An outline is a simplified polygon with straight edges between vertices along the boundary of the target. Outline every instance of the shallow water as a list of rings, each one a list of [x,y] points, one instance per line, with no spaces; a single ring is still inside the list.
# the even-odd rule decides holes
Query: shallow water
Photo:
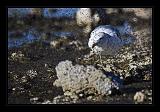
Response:
[[[8,48],[17,47],[18,47],[24,44],[33,42],[41,38],[37,35],[36,31],[35,31],[31,29],[27,31],[22,33],[22,36],[18,38],[14,38],[11,34],[15,32],[8,32]]]
[[[25,44],[32,43],[32,42],[40,40],[42,38],[42,34],[44,34],[37,31],[32,32],[34,31],[30,30],[28,30],[30,31],[23,32],[21,37],[15,38],[10,34],[15,33],[13,32],[8,32],[8,48],[19,47]],[[53,40],[57,38],[72,38],[73,40],[74,33],[72,32],[65,32],[61,31],[63,32],[53,32],[52,37],[50,40]]]
[[[64,17],[68,17],[73,18],[75,14],[78,10],[80,8],[55,8],[58,9],[54,12],[49,11],[49,8],[44,8],[44,10],[42,14],[43,16],[48,18],[57,17],[57,18]],[[8,17],[14,17],[16,13],[17,14],[19,15],[19,17],[23,17],[26,16],[26,15],[31,13],[32,8],[8,8]]]
[[[59,8],[56,10],[57,11],[53,13],[49,12],[48,8],[45,8],[44,12],[43,16],[44,14],[44,17],[49,17],[50,18],[55,17],[59,18],[60,17],[69,17],[74,18],[75,13],[78,11],[78,8]]]
[[[13,27],[12,30],[14,31],[8,31],[8,48],[17,47],[18,47],[25,44],[34,42],[35,41],[39,40],[43,36],[43,32],[36,31],[36,27],[38,26],[29,26],[32,28],[28,28],[28,30],[22,31],[20,36],[18,37],[17,37],[13,34],[16,34],[17,30],[17,29]],[[78,8],[56,8],[58,9],[54,12],[49,11],[49,8],[44,8],[42,15],[43,15],[43,18],[40,19],[43,20],[45,18],[50,18],[48,19],[56,18],[60,18],[67,17],[71,19],[73,19],[76,12],[77,12]],[[14,17],[17,18],[17,21],[22,19],[23,22],[25,20],[23,20],[26,15],[31,13],[32,9],[31,11],[32,8],[8,8],[8,17]],[[58,37],[62,38],[69,37],[73,37],[74,34],[69,31],[67,31],[67,32],[62,30],[59,32],[54,31],[51,35],[53,40],[55,38],[53,37]],[[21,27],[25,27],[24,29],[27,29],[27,27],[24,26],[27,24],[25,24]],[[16,28],[16,24],[12,26],[15,26]],[[46,22],[46,24],[50,24],[48,23]],[[36,21],[38,21],[37,19]],[[13,22],[12,24],[14,24]],[[16,17],[15,16],[16,14]]]

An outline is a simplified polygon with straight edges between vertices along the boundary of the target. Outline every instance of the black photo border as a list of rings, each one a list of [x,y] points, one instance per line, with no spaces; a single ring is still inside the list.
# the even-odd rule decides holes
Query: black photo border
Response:
[[[159,61],[158,60],[158,55],[155,55],[155,48],[159,49],[158,48],[158,46],[153,46],[159,41],[155,41],[156,38],[158,34],[158,19],[158,8],[158,4],[159,6],[158,0],[121,0],[93,0],[95,1],[87,0],[59,0],[55,1],[51,0],[11,0],[5,1],[7,0],[2,0],[0,4],[2,9],[0,10],[1,12],[1,21],[0,19],[1,25],[1,39],[0,43],[1,47],[0,47],[2,51],[1,52],[1,72],[1,82],[0,80],[1,86],[1,102],[0,109],[2,109],[2,112],[15,111],[28,111],[26,112],[33,111],[63,111],[93,111],[123,111],[132,111],[136,112],[138,111],[151,112],[155,112],[159,105],[159,91],[158,87],[156,87],[160,81],[158,81],[159,78],[158,73],[155,68],[158,68]],[[115,104],[111,105],[105,104],[99,104],[101,105],[96,104],[90,105],[91,104],[63,105],[29,105],[13,104],[11,105],[7,104],[8,99],[7,98],[7,74],[8,74],[7,70],[8,66],[7,59],[8,59],[7,52],[8,48],[7,47],[8,42],[7,39],[7,19],[7,8],[9,8],[10,7],[62,7],[69,7],[67,8],[74,7],[125,7],[141,8],[145,7],[152,8],[153,12],[152,15],[153,19],[152,34],[153,44],[152,42],[153,48],[153,99],[153,104],[145,105],[132,105],[128,104],[128,105]]]

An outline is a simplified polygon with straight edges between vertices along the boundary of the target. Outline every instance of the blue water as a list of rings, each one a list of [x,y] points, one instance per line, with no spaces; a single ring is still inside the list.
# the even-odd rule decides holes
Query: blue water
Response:
[[[75,13],[78,11],[78,8],[58,8],[57,11],[52,13],[48,11],[48,8],[45,8],[44,13],[44,17],[50,17],[48,18],[57,17],[58,18],[63,17],[67,17],[74,18]]]
[[[51,12],[47,9],[49,8],[44,8],[44,11],[42,15],[45,17],[50,18],[55,17],[59,18],[64,17],[74,18],[75,13],[77,12],[79,8],[55,8],[58,10],[55,12]],[[31,13],[31,8],[8,8],[8,17],[14,17],[15,14],[18,14],[18,17],[23,17],[28,14]]]
[[[8,48],[17,47],[19,47],[25,44],[35,42],[33,41],[37,41],[43,36],[41,36],[43,32],[42,33],[35,31],[37,30],[31,29],[29,31],[23,32],[22,36],[17,38],[12,37],[12,36],[11,34],[15,32],[8,32]],[[53,37],[57,36],[55,37],[62,38],[72,38],[74,37],[74,33],[70,32],[65,32],[61,31],[63,32],[53,32],[53,33],[51,37]],[[55,38],[51,38],[53,39]]]
[[[31,29],[29,31],[25,32],[24,31],[22,35],[24,36],[17,38],[11,37],[11,33],[14,33],[12,32],[8,32],[8,48],[17,47],[18,47],[26,43],[30,43],[35,41],[39,39],[40,39],[40,35],[34,33],[37,33],[35,30]]]
[[[61,38],[70,37],[74,37],[74,33],[70,32],[54,32],[54,35],[60,37]]]
[[[8,17],[15,17],[13,16],[18,15],[18,17],[22,17],[30,13],[31,13],[31,8],[8,8]]]
[[[40,32],[38,36],[37,34],[39,33],[35,31],[35,30],[31,28],[29,31],[23,32],[22,37],[18,38],[11,37],[11,33],[15,33],[13,32],[8,32],[8,48],[17,47],[18,47],[24,44],[31,43],[35,41],[40,39],[41,38],[40,36]],[[57,9],[56,12],[52,12],[47,9],[49,8],[45,8],[43,14],[43,16],[47,18],[51,18],[53,17],[60,18],[65,17],[74,18],[74,16],[78,10],[78,8],[55,8]],[[17,18],[22,18],[26,16],[26,15],[31,13],[31,8],[8,8],[8,17],[15,17],[15,14]],[[60,37],[68,37],[72,36],[73,38],[72,33],[68,32],[54,32],[54,35]]]

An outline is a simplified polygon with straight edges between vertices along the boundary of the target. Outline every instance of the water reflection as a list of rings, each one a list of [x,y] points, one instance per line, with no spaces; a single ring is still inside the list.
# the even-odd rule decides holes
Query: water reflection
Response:
[[[31,29],[27,31],[22,33],[21,35],[22,36],[18,38],[14,37],[13,33],[16,33],[14,31],[10,32],[8,32],[8,48],[14,47],[18,47],[26,43],[30,43],[35,41],[39,39],[40,37],[39,33],[33,29]]]
[[[75,13],[78,11],[78,8],[57,8],[57,10],[56,11],[52,13],[53,12],[49,11],[49,8],[45,8],[44,11],[44,17],[50,17],[48,18],[57,17],[57,18],[64,17],[69,17],[74,18]]]
[[[33,43],[31,42],[37,41],[41,39],[42,39],[44,32],[39,32],[33,29],[31,29],[25,32],[23,32],[19,35],[21,36],[17,38],[14,33],[17,33],[13,31],[12,32],[8,32],[8,48],[17,47],[21,47],[19,46],[29,43]],[[74,39],[75,35],[74,37],[75,34],[72,32],[65,32],[61,31],[63,32],[52,32],[50,37],[49,38],[50,38],[49,41],[51,41],[57,38],[70,38]],[[44,39],[47,40],[48,38]]]
[[[31,28],[24,28],[27,30],[23,31],[20,27],[19,31],[16,27],[12,27],[12,31],[8,31],[8,48],[17,47],[18,47],[25,44],[33,42],[40,39],[45,33],[45,31],[40,32],[35,30],[36,28],[36,26],[30,26]],[[66,17],[71,19],[75,17],[76,11],[77,13],[78,8],[43,8],[43,11],[41,12],[43,16],[43,17],[48,18],[61,18]],[[8,17],[14,17],[18,21],[19,19],[23,19],[28,14],[32,14],[33,12],[32,8],[8,8]],[[74,37],[73,33],[69,32],[63,32],[65,31],[59,32],[53,31],[51,38],[53,39],[58,37],[59,38],[67,38]],[[14,24],[12,22],[8,24]],[[16,26],[16,23],[15,25],[12,26]],[[43,19],[45,18],[40,18]],[[23,26],[25,27],[25,25]],[[47,22],[46,23],[47,25]]]
[[[45,17],[50,18],[54,17],[58,18],[63,17],[68,17],[73,18],[75,14],[78,10],[79,8],[43,8],[42,16],[43,15]],[[31,14],[32,13],[32,9],[34,8],[8,8],[8,17],[13,17],[17,16],[20,17],[24,17],[28,14]],[[55,9],[55,11],[51,11],[51,9],[53,10]]]

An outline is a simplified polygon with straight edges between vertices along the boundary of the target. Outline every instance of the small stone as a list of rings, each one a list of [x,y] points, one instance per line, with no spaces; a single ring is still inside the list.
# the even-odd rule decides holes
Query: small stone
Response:
[[[40,98],[36,97],[31,100],[38,100]]]
[[[31,79],[37,76],[37,71],[31,70],[29,70],[26,72],[27,74]]]
[[[146,90],[141,90],[142,93],[146,92],[144,91]]]
[[[87,100],[91,100],[93,97],[92,96],[88,96],[87,99]]]
[[[65,101],[67,101],[68,103],[69,100],[68,96]]]
[[[77,100],[78,98],[78,96],[77,95],[73,95],[69,97],[73,98],[71,99]]]
[[[53,86],[60,87],[61,87],[61,82],[59,80],[55,80],[53,83]]]
[[[51,101],[47,100],[42,103],[43,104],[52,104]]]
[[[27,82],[27,77],[25,76],[24,75],[21,79],[21,80],[23,83]]]
[[[58,99],[62,98],[61,97],[59,94],[57,97],[54,97],[55,100]]]
[[[72,96],[72,93],[68,91],[67,91],[63,94],[66,96]]]
[[[80,97],[84,96],[82,95],[84,94],[79,94]]]
[[[11,54],[11,58],[14,60],[22,59],[24,57],[24,53],[23,55],[21,51],[17,52],[19,53],[13,53]]]
[[[25,55],[23,54],[19,54],[19,57],[23,57]]]
[[[33,98],[30,98],[30,102],[32,103],[36,103],[37,100],[38,102],[39,98],[37,97]]]
[[[46,67],[48,67],[48,64],[43,65]]]
[[[150,91],[146,94],[150,96],[152,95],[152,91]]]
[[[121,77],[119,78],[123,80],[125,78],[123,76],[119,76]]]
[[[131,19],[135,22],[136,22],[139,20],[135,17]]]
[[[137,92],[134,96],[134,101],[137,103],[143,103],[146,98],[145,94],[144,94],[141,92]]]
[[[108,93],[110,95],[112,92],[110,89]]]
[[[149,81],[150,80],[151,80],[152,75],[148,73],[149,74],[145,74],[143,80]]]
[[[17,88],[12,88],[13,91],[17,90],[15,89]]]
[[[109,72],[112,71],[111,68],[111,66],[107,64],[105,68],[104,69]]]
[[[67,101],[65,100],[67,99],[62,99],[63,102]]]
[[[149,97],[148,100],[151,101],[152,101],[152,97]]]
[[[11,57],[15,57],[17,53],[13,53],[12,52]]]
[[[55,40],[56,41],[51,41],[50,44],[51,46],[56,48],[57,47],[59,46],[60,42]]]
[[[77,103],[77,101],[75,100],[73,100],[73,103]]]
[[[123,94],[124,98],[126,95],[127,94]]]

